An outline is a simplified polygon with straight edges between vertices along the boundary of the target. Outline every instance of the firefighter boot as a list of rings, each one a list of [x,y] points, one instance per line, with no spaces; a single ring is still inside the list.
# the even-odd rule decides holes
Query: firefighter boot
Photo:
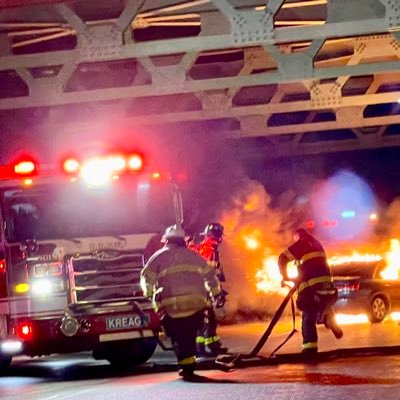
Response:
[[[194,371],[195,370],[194,365],[189,365],[191,366],[182,366],[179,370],[179,376],[181,376],[183,380],[187,380],[189,381],[195,376]]]
[[[334,335],[337,339],[341,339],[343,336],[343,331],[337,323],[335,319],[335,315],[333,311],[329,312],[327,312],[324,316],[324,324],[327,329],[331,330]]]
[[[223,347],[218,337],[215,337],[213,342],[209,343],[205,346],[205,350],[206,354],[211,355],[209,356],[214,356],[222,354],[226,354],[228,352],[228,348],[227,347]]]

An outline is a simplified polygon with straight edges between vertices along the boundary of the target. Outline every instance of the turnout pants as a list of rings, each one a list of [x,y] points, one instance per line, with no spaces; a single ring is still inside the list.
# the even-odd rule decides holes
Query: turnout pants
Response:
[[[194,371],[195,365],[196,343],[196,339],[197,331],[202,327],[203,321],[203,311],[200,311],[190,316],[181,318],[173,318],[166,314],[161,321],[165,331],[166,335],[170,337],[178,362],[179,370],[190,373]]]
[[[196,340],[197,346],[197,353],[203,353],[208,347],[211,351],[215,347],[220,345],[219,337],[217,334],[217,320],[214,308],[211,306],[204,309],[204,323],[201,329],[198,331]]]
[[[302,312],[302,326],[303,350],[316,349],[317,351],[318,345],[317,322],[322,321],[331,320],[334,316],[333,306],[337,299],[337,291],[331,283],[326,284],[322,283],[308,287],[299,292],[297,299],[297,306]]]

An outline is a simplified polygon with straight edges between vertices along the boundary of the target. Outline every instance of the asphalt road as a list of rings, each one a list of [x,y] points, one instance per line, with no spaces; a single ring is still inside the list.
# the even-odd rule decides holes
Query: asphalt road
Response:
[[[7,400],[90,400],[125,400],[212,399],[271,399],[275,400],[286,399],[318,400],[339,399],[400,399],[400,350],[390,355],[383,355],[372,351],[367,355],[351,351],[343,356],[333,356],[310,362],[290,362],[274,365],[237,369],[228,373],[214,369],[198,371],[204,382],[194,383],[181,381],[175,370],[174,359],[171,353],[158,352],[149,363],[134,370],[122,373],[114,370],[107,362],[93,361],[88,354],[32,359],[16,358],[6,376],[0,377],[0,400]],[[339,341],[323,328],[320,328],[320,351],[327,352],[340,348],[349,349],[382,346],[400,346],[400,326],[395,322],[388,320],[381,324],[374,325],[366,324],[344,326],[345,336]],[[265,324],[247,324],[220,328],[220,333],[224,343],[234,351],[249,352],[265,328]],[[262,351],[263,356],[268,356],[292,328],[288,321],[279,324],[273,336]],[[279,353],[297,354],[301,345],[301,334],[296,334]]]

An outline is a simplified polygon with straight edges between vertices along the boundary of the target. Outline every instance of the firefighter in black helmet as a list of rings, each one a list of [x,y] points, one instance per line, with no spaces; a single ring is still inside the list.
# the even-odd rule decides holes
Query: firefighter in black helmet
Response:
[[[217,334],[217,321],[214,307],[221,308],[224,306],[225,302],[226,291],[222,290],[217,303],[211,305],[205,310],[204,323],[204,327],[199,332],[196,340],[198,352],[199,355],[215,355],[227,352],[227,348],[223,347]],[[224,227],[219,223],[212,223],[207,225],[203,233],[204,237],[203,241],[198,245],[190,242],[189,247],[194,250],[205,259],[208,263],[215,271],[220,282],[225,282],[225,278],[220,260],[219,247],[222,241]]]
[[[297,229],[293,236],[295,242],[290,247],[280,254],[278,261],[280,271],[284,281],[290,280],[287,274],[287,264],[291,261],[296,261],[298,270],[298,277],[296,281],[298,294],[297,301],[297,306],[302,312],[302,321],[303,353],[308,354],[314,354],[318,352],[317,321],[323,321],[326,327],[332,331],[336,338],[342,338],[343,332],[335,321],[333,308],[332,307],[337,299],[337,290],[333,285],[332,275],[327,260],[326,254],[322,244],[304,229]]]

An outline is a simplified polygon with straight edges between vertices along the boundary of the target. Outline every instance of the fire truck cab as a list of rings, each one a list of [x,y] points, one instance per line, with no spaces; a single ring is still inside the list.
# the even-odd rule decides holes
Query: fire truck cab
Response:
[[[145,362],[152,356],[157,346],[160,323],[149,299],[145,298],[140,287],[140,272],[147,258],[159,247],[161,234],[167,226],[175,223],[179,212],[179,193],[175,190],[171,192],[171,183],[158,172],[144,168],[142,155],[138,154],[96,157],[86,161],[68,159],[58,168],[43,167],[31,160],[22,160],[12,165],[0,167],[0,315],[0,370],[8,367],[14,357],[19,355],[36,356],[92,350],[95,359],[106,359],[115,366],[129,366]]]

